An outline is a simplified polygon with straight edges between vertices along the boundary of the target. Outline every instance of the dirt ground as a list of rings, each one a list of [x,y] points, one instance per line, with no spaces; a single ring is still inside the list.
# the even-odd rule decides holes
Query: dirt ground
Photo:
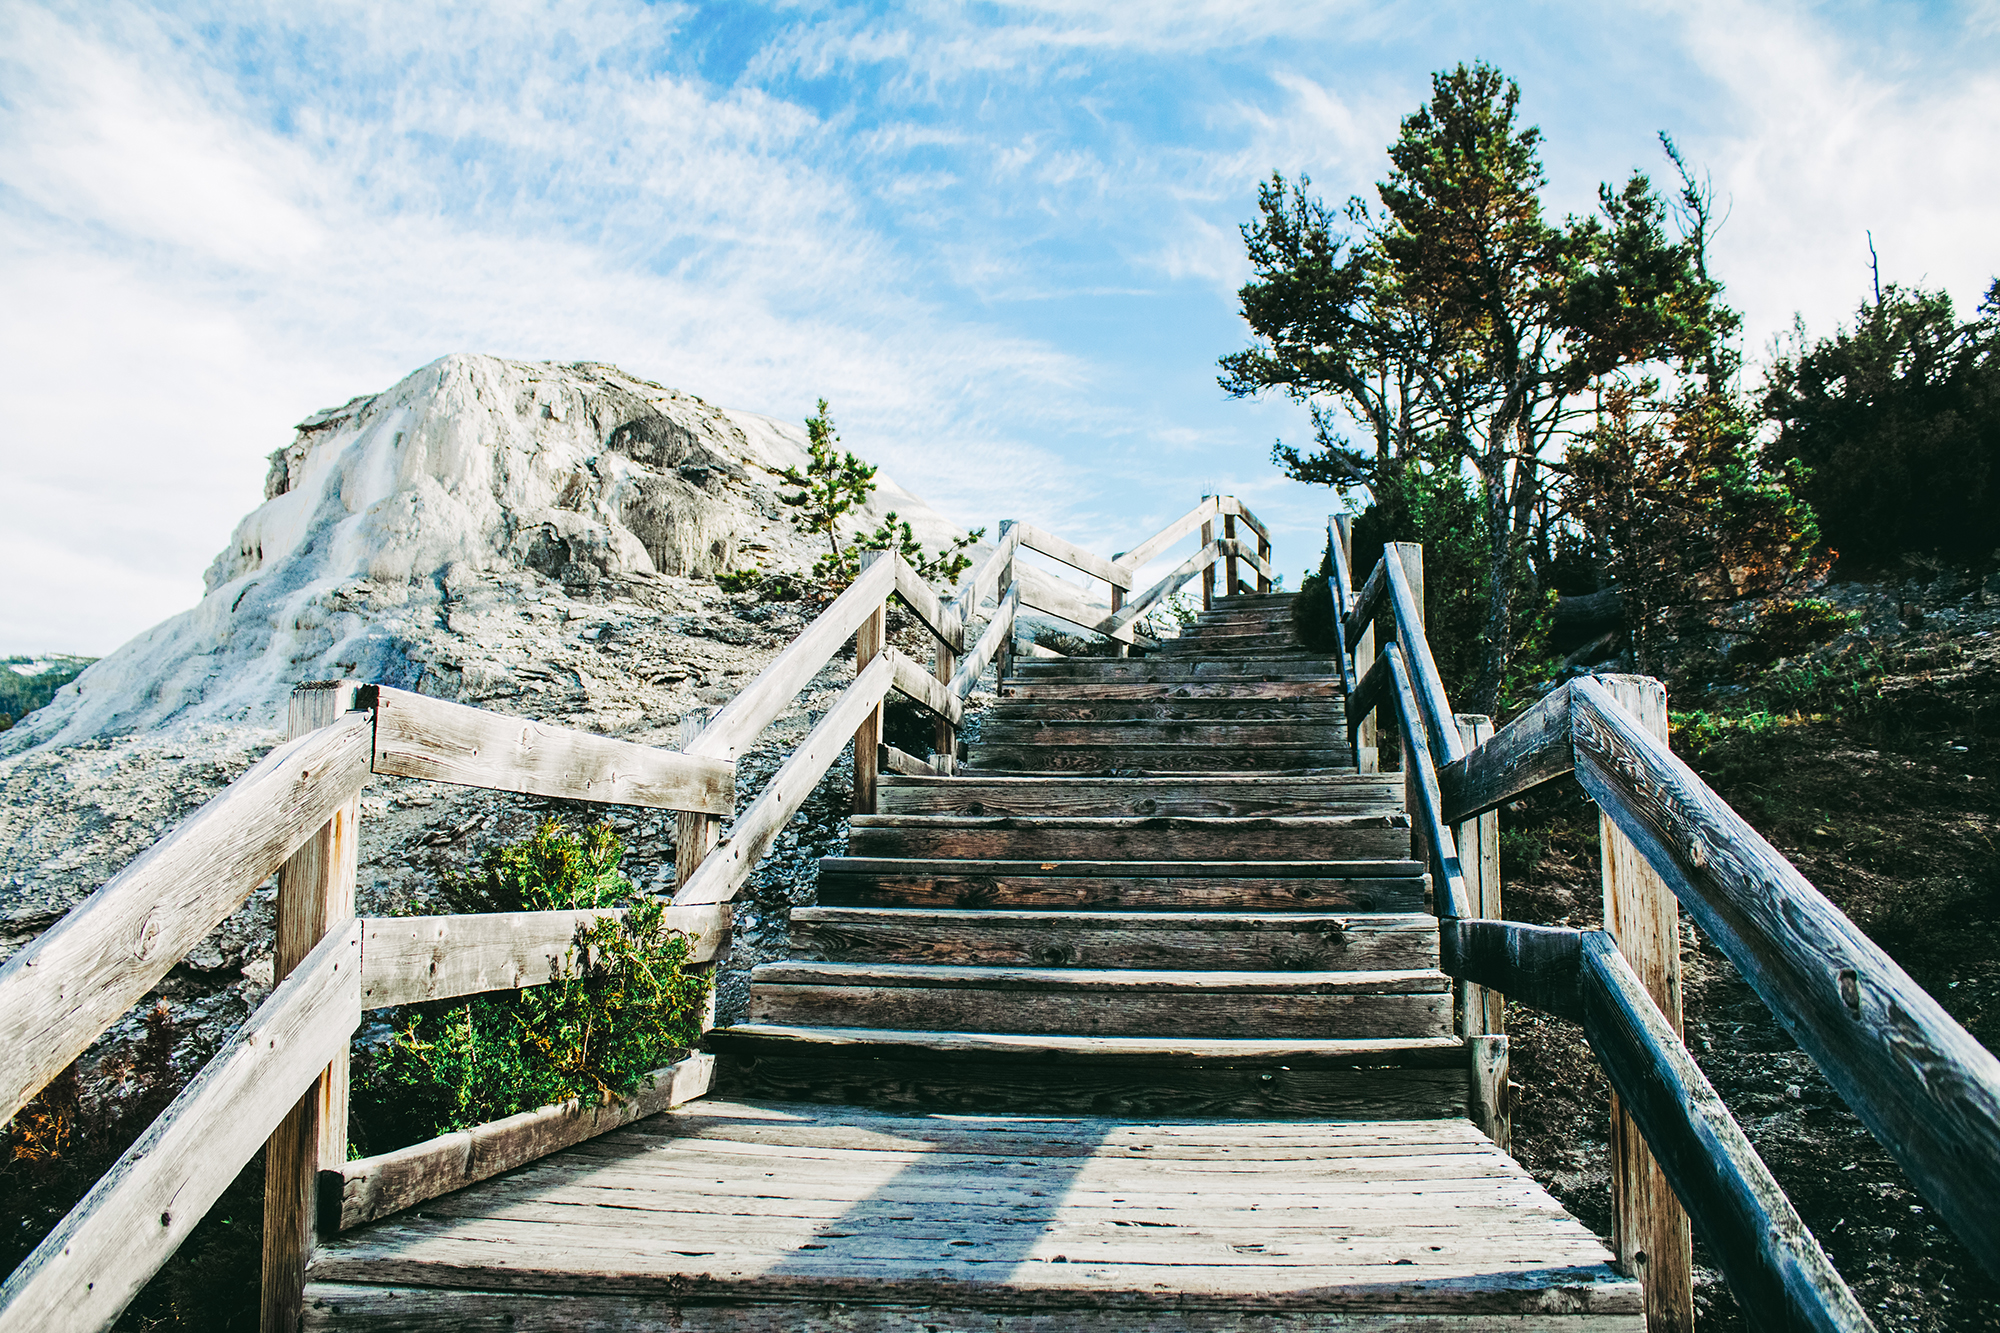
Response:
[[[1675,748],[1742,814],[1990,1049],[2000,1042],[2000,682],[2000,635],[1907,635],[1883,654],[1800,672],[1778,684],[1799,708],[1780,713],[1752,694],[1719,715],[1676,716]],[[1683,920],[1686,1043],[1879,1329],[1925,1333],[2000,1328],[2000,1284],[1959,1244],[1728,962]],[[1510,1012],[1517,1154],[1541,1182],[1600,1234],[1611,1225],[1606,1148],[1608,1088],[1576,1026],[1517,1008]],[[1602,924],[1595,812],[1571,783],[1533,795],[1502,813],[1504,895],[1510,918],[1586,929]],[[1748,1329],[1708,1255],[1697,1245],[1697,1312],[1702,1330]]]

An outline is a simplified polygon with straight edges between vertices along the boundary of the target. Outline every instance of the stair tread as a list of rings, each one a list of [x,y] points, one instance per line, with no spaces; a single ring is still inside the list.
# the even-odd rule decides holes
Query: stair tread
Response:
[[[1315,1062],[1349,1065],[1360,1062],[1454,1068],[1465,1060],[1463,1039],[1456,1037],[1357,1038],[1333,1039],[1210,1038],[991,1033],[759,1023],[742,1023],[712,1030],[706,1040],[729,1045],[757,1043],[805,1048],[904,1047],[987,1058],[1037,1060],[1073,1058],[1126,1060],[1136,1062]]]
[[[1100,816],[1054,815],[895,813],[850,816],[850,828],[880,829],[1070,831],[1182,829],[1223,833],[1248,830],[1405,829],[1412,826],[1406,813],[1225,816],[1185,815],[1122,815]]]
[[[1402,969],[1362,972],[1312,972],[992,967],[941,964],[829,963],[787,960],[759,965],[752,973],[753,984],[806,986],[1084,992],[1130,995],[1164,992],[1251,994],[1285,993],[1302,995],[1357,994],[1430,994],[1447,990],[1451,982],[1441,972],[1427,969]]]
[[[800,907],[791,912],[792,922],[859,923],[960,923],[966,926],[1127,930],[1180,930],[1250,931],[1268,929],[1294,930],[1320,925],[1437,931],[1437,918],[1424,912],[1300,912],[1296,913],[1135,911],[1131,912],[1047,911],[1013,909],[961,908]]]
[[[864,874],[948,873],[956,876],[1061,875],[1076,877],[1111,876],[1122,878],[1166,877],[1187,878],[1235,877],[1242,878],[1423,878],[1423,865],[1413,860],[1389,859],[1286,861],[1166,861],[985,859],[905,857],[898,858],[831,856],[820,858],[821,873]]]

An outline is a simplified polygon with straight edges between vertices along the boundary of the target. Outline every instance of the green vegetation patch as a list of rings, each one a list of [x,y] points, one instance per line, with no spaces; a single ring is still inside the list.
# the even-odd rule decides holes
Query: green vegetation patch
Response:
[[[9,729],[27,714],[47,704],[61,687],[74,679],[97,658],[57,654],[37,657],[17,655],[0,659],[0,732]]]
[[[352,1155],[370,1155],[573,1098],[611,1099],[633,1091],[644,1074],[675,1061],[699,1038],[710,980],[687,969],[692,938],[665,925],[665,902],[638,890],[619,868],[624,846],[607,823],[576,832],[550,817],[528,839],[489,851],[476,871],[448,875],[440,894],[451,911],[481,913],[623,907],[625,914],[578,929],[573,957],[581,961],[547,985],[406,1007],[396,1015],[394,1037],[358,1064],[351,1110]]]

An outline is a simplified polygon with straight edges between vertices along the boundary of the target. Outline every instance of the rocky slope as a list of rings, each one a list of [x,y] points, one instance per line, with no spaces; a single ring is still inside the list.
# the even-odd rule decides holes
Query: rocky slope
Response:
[[[671,745],[680,716],[730,699],[801,628],[811,609],[721,592],[713,577],[740,566],[802,570],[818,551],[792,527],[776,471],[806,461],[802,427],[731,411],[597,364],[529,364],[461,354],[427,365],[391,389],[309,417],[271,462],[265,503],[246,517],[209,571],[203,600],[95,664],[0,739],[0,958],[17,950],[270,748],[278,738],[288,692],[297,681],[350,676],[641,741]],[[85,1057],[65,1092],[73,1124],[107,1126],[135,1115],[198,1066],[268,988],[272,885],[266,885]],[[378,913],[424,899],[443,866],[465,864],[490,843],[523,835],[550,802],[380,777],[364,792],[360,907]],[[724,1008],[749,962],[782,944],[786,905],[809,890],[811,861],[840,837],[846,780],[837,773],[763,871],[745,903]],[[837,662],[740,767],[740,789],[749,798],[849,673]],[[635,879],[661,890],[672,886],[672,817],[615,811]],[[958,531],[891,481],[882,484],[859,522],[871,527],[893,508],[933,547]]]

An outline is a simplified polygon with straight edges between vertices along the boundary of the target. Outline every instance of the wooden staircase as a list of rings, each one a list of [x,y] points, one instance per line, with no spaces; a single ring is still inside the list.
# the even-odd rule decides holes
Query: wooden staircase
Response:
[[[749,1022],[711,1034],[732,1093],[863,1105],[1085,1114],[1421,1117],[1464,1115],[1468,1062],[1451,1029],[1451,986],[1438,968],[1438,935],[1396,780],[1354,772],[1335,666],[1299,648],[1286,595],[1232,598],[1153,659],[1021,660],[1003,680],[961,777],[883,777],[877,814],[853,817],[848,856],[823,860],[819,906],[793,912],[794,958],[755,971]]]

